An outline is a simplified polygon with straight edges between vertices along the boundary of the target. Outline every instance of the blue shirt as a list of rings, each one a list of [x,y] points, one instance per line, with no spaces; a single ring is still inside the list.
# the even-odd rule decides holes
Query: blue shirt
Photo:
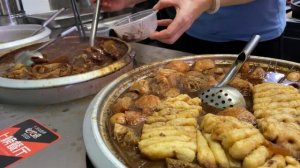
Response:
[[[283,32],[286,24],[285,17],[286,0],[256,0],[246,4],[224,7],[220,8],[220,10],[216,13],[211,15],[206,13],[202,14],[193,24],[192,26],[187,32],[189,35],[203,40],[217,42],[222,42],[239,40],[244,41],[248,41],[252,35],[257,34],[261,35],[263,41],[270,40],[280,36]]]

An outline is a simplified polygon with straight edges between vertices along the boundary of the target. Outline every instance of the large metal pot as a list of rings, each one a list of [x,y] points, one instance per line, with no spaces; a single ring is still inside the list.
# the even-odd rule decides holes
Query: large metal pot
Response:
[[[0,103],[27,104],[52,104],[76,99],[80,98],[97,93],[103,87],[108,83],[122,74],[128,71],[133,68],[131,47],[126,43],[116,38],[107,38],[105,39],[112,39],[124,44],[127,48],[127,52],[123,57],[109,65],[99,69],[92,71],[80,74],[69,76],[49,79],[31,80],[23,80],[11,79],[0,77]],[[0,58],[8,56],[8,55],[13,56],[22,50],[28,50],[28,48],[34,48],[34,46],[28,46],[0,56]],[[73,38],[72,36],[67,38]]]
[[[97,95],[93,100],[89,106],[86,113],[83,126],[83,130],[84,140],[88,155],[93,163],[96,167],[108,167],[113,168],[132,167],[128,161],[131,158],[122,158],[122,157],[110,141],[106,122],[109,118],[111,112],[110,108],[115,101],[122,93],[129,88],[134,81],[144,78],[148,76],[160,67],[166,64],[172,60],[166,60],[166,61],[150,64],[152,65],[146,65],[131,71],[123,75],[116,79],[104,88]],[[270,58],[265,58],[252,56],[250,60],[251,62],[255,62],[261,66],[267,66],[271,62],[277,62],[277,67],[284,71],[288,71],[288,68],[293,67],[296,69],[300,69],[300,64],[292,62],[282,60],[278,60]],[[236,55],[203,55],[199,56],[195,56],[179,58],[181,60],[189,62],[193,62],[198,59],[213,58],[217,64],[230,64],[236,59]]]

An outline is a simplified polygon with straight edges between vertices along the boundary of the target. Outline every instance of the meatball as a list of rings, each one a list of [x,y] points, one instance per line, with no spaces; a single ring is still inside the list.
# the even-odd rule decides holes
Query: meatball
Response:
[[[215,64],[214,60],[210,59],[205,59],[197,61],[194,65],[193,70],[201,72],[207,70],[215,68]]]
[[[172,88],[172,85],[169,80],[166,76],[158,75],[156,76],[151,80],[150,85],[149,83],[152,92],[157,95],[162,96],[171,88]]]
[[[198,73],[194,71],[191,71],[191,73],[189,73],[189,75],[184,76],[181,81],[181,85],[183,90],[190,92],[195,92],[203,90],[208,88],[216,84],[217,82],[213,76],[209,75],[205,75],[198,72]],[[194,75],[196,76],[193,76]]]
[[[169,69],[159,69],[157,75],[155,76],[162,76],[167,77],[172,87],[173,85],[173,87],[177,86],[180,80],[180,79],[184,74],[175,70]]]
[[[110,122],[113,124],[117,124],[115,123],[122,124],[126,124],[125,114],[123,113],[118,113],[114,114],[110,119]]]
[[[114,113],[122,113],[129,109],[134,103],[132,99],[129,97],[124,97],[122,98],[118,98],[116,102],[113,106],[112,109]]]
[[[179,95],[180,94],[180,90],[179,90],[176,88],[172,88],[166,92],[164,96],[164,97],[168,98],[169,97],[175,97]]]
[[[255,68],[255,70],[253,72],[252,71],[248,77],[251,79],[258,80],[263,80],[265,76],[265,74],[266,74],[264,69],[260,67],[259,67]]]
[[[292,72],[287,75],[287,80],[289,80],[295,82],[300,81],[300,72]]]
[[[139,98],[139,94],[134,92],[128,92],[124,94],[123,97],[128,97],[132,99],[133,100],[137,100],[135,99]]]
[[[222,68],[215,68],[214,71],[214,73],[220,75],[224,74],[224,69]]]
[[[173,61],[172,61],[165,66],[165,68],[170,69],[177,70],[175,71],[181,72],[185,72],[189,71],[190,67],[189,66],[186,62],[177,60]]]
[[[248,81],[241,79],[237,77],[236,77],[228,84],[231,86],[237,89],[245,96],[250,96],[252,93],[253,87],[252,83],[251,83]]]
[[[171,74],[167,77],[172,87],[175,87],[179,85],[180,83],[180,81],[183,75],[182,73],[175,73]]]
[[[131,111],[126,111],[125,114],[125,118],[128,125],[134,126],[139,124],[145,121],[146,120],[146,116],[141,113],[143,112]]]
[[[132,86],[129,89],[129,91],[135,91],[142,95],[147,94],[150,92],[149,83],[149,81],[147,80],[141,80],[134,82]]]
[[[135,102],[136,107],[140,108],[141,109],[146,109],[144,108],[153,110],[155,109],[159,106],[160,102],[160,101],[159,97],[152,95],[145,95],[141,97]]]
[[[241,71],[241,72],[246,74],[250,73],[251,69],[250,67],[250,63],[248,62],[247,62],[242,66]]]

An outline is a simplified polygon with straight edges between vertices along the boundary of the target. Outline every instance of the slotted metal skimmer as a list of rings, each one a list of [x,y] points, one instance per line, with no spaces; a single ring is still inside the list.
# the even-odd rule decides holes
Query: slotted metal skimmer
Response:
[[[242,106],[246,106],[245,100],[242,94],[236,89],[232,87],[228,86],[226,86],[236,75],[240,69],[249,57],[252,52],[258,43],[260,39],[260,35],[255,35],[246,46],[241,53],[240,53],[228,72],[222,80],[216,86],[204,91],[204,92],[200,93],[199,97],[201,98],[204,103],[206,103],[211,106],[221,109],[223,109],[227,107]]]

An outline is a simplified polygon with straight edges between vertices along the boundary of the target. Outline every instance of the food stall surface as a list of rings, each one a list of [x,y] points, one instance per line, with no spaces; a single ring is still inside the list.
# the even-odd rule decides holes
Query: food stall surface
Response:
[[[83,140],[82,129],[83,121],[86,109],[94,96],[90,96],[85,98],[69,102],[51,105],[37,106],[28,106],[14,105],[0,104],[0,131],[29,119],[34,119],[43,124],[60,135],[61,139],[29,157],[18,162],[11,167],[18,167],[23,168],[30,167],[44,167],[42,168],[64,167],[81,168],[86,167],[86,152]],[[136,66],[158,61],[177,57],[191,55],[188,53],[140,44],[133,43],[132,46],[136,54],[135,61],[136,59]]]

